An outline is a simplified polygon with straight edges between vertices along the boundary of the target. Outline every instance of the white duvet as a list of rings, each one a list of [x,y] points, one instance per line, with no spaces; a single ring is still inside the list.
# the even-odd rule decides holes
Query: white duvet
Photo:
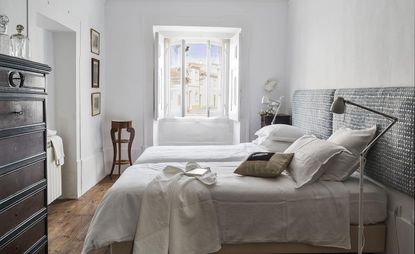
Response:
[[[243,161],[251,154],[255,152],[264,152],[266,150],[260,146],[252,143],[242,143],[235,145],[217,145],[195,146],[153,146],[146,149],[135,162],[135,164],[150,163],[180,162],[187,162],[191,161],[202,162],[226,162]]]
[[[205,162],[200,166],[209,166],[217,175],[217,184],[209,188],[216,211],[221,243],[285,242],[299,242],[322,246],[327,246],[350,249],[350,235],[349,194],[343,183],[335,182],[320,182],[298,189],[292,179],[285,175],[271,179],[238,176],[232,173],[241,162]],[[133,241],[140,214],[141,200],[146,187],[167,165],[184,167],[185,163],[148,163],[135,165],[128,168],[108,191],[98,207],[90,226],[85,242],[83,253],[88,253],[93,249],[103,247],[115,242]]]

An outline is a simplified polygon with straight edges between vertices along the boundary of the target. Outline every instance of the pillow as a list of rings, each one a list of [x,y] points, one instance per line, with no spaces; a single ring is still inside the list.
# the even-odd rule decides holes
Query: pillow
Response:
[[[269,125],[262,128],[255,133],[256,136],[261,137],[265,137],[270,140],[276,141],[293,142],[305,134],[305,131],[297,127],[289,125],[281,124],[275,124],[273,125]]]
[[[346,148],[350,151],[356,156],[359,156],[360,154],[370,141],[372,140],[376,133],[376,126],[366,129],[354,130],[347,128],[342,128],[338,130],[329,137],[327,141],[340,145]]]
[[[289,165],[294,154],[274,153],[258,152],[250,155],[247,160],[242,163],[234,172],[234,173],[247,176],[263,177],[267,178],[279,176]]]
[[[345,152],[340,155],[342,156],[336,156],[336,158],[328,161],[324,166],[325,170],[324,174],[320,178],[320,180],[329,181],[345,181],[349,176],[355,172],[359,165],[359,158],[354,155],[350,152]]]
[[[251,142],[260,146],[269,152],[275,153],[278,152],[282,152],[286,150],[292,143],[293,142],[276,141],[270,140],[265,137],[259,137],[253,141]]]
[[[297,184],[297,189],[307,184],[310,184],[316,181],[324,174],[327,169],[327,166],[335,165],[343,169],[351,167],[355,161],[349,161],[345,158],[352,154],[348,150],[341,146],[327,141],[319,139],[311,135],[305,135],[293,143],[290,147],[286,149],[284,153],[294,153],[294,156],[287,170]],[[348,162],[347,164],[339,163],[343,160]]]
[[[327,171],[321,176],[320,180],[333,181],[343,181],[347,179],[359,166],[359,157],[360,153],[373,138],[376,133],[376,126],[365,129],[358,130],[354,130],[347,128],[343,128],[338,130],[333,134],[326,140],[335,144],[343,146],[351,152],[351,154],[344,154],[335,160],[329,161],[326,165]]]

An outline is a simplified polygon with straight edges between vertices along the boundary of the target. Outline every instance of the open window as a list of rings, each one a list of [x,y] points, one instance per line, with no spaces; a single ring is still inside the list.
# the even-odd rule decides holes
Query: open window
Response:
[[[155,77],[155,93],[157,97],[155,101],[155,113],[156,119],[167,118],[191,118],[228,117],[233,120],[238,120],[239,110],[239,39],[240,29],[230,28],[155,27]]]

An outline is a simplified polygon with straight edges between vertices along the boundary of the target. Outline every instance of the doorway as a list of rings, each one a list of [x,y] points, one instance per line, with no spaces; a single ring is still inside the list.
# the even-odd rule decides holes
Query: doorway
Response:
[[[38,14],[36,18],[36,23],[42,35],[45,62],[52,67],[52,72],[47,78],[47,118],[49,138],[55,135],[59,136],[62,140],[63,148],[65,156],[63,165],[59,168],[49,168],[54,167],[54,163],[49,164],[48,170],[52,172],[62,171],[60,175],[56,176],[52,174],[48,175],[48,196],[53,191],[61,189],[61,193],[55,193],[54,198],[78,198],[80,187],[78,168],[79,140],[77,103],[79,103],[77,92],[77,32],[64,25],[45,16]],[[49,203],[54,200],[48,200]]]

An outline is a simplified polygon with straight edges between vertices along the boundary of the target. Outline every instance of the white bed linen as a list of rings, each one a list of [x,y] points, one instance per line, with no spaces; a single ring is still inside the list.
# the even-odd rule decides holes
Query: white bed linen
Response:
[[[150,182],[144,192],[141,199],[141,205],[133,248],[133,254],[151,253],[152,254],[189,254],[212,253],[218,251],[221,247],[220,233],[218,227],[215,206],[212,200],[208,186],[216,183],[216,174],[209,172],[202,176],[192,177],[185,175],[185,171],[201,167],[194,163],[187,165],[185,170],[181,168],[173,167],[166,167],[163,172]]]
[[[217,162],[232,161],[243,161],[251,154],[255,152],[266,152],[265,148],[252,143],[241,143],[236,145],[215,145],[193,146],[153,146],[146,149],[135,162],[135,164],[151,163],[180,162],[196,161],[197,162],[209,162],[213,161]]]
[[[313,227],[302,227],[302,231],[290,232],[290,228],[295,229],[297,223],[303,223],[296,212],[311,211],[315,214],[324,214],[325,206],[316,206],[316,201],[323,194],[325,195],[330,192],[335,196],[346,192],[352,210],[349,218],[351,223],[357,223],[356,205],[358,194],[358,182],[353,178],[344,183],[334,182],[321,182],[299,189],[295,189],[295,184],[290,177],[284,176],[274,179],[270,179],[236,176],[233,172],[235,168],[240,162],[209,162],[207,163],[199,163],[203,166],[210,166],[213,171],[218,173],[218,183],[211,190],[211,194],[216,206],[222,243],[265,242],[275,242],[296,241],[322,245],[326,244],[307,239],[307,235],[315,235],[324,234],[323,226],[333,226],[326,217],[322,216],[320,230],[308,233],[305,229]],[[148,183],[167,165],[184,167],[184,163],[159,163],[157,164],[148,164],[134,165],[127,169],[119,179],[105,195],[96,212],[85,240],[85,251],[109,245],[114,242],[129,241],[133,240],[139,213],[141,196]],[[380,187],[368,182],[365,186],[365,211],[371,211],[365,214],[365,224],[382,222],[386,217],[386,196]],[[293,203],[292,209],[286,209],[283,205],[287,200]],[[347,214],[348,207],[343,207],[338,213]],[[329,229],[330,234],[334,233]]]

